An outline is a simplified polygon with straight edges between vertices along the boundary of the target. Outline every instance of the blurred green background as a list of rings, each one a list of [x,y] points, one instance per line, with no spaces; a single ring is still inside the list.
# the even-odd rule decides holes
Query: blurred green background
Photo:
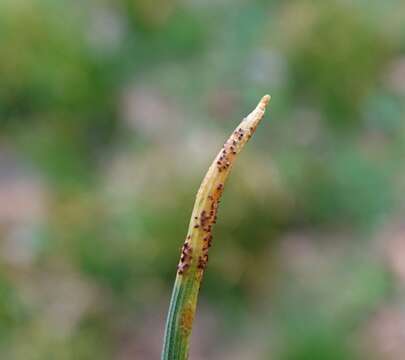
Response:
[[[405,359],[405,2],[401,0],[376,1],[156,0],[0,0],[0,358],[6,360],[158,359],[175,270],[196,192],[207,167],[229,133],[266,92],[273,96],[268,114],[233,171],[222,202],[207,274],[204,279],[191,345],[191,359],[279,359],[283,360],[360,359]]]

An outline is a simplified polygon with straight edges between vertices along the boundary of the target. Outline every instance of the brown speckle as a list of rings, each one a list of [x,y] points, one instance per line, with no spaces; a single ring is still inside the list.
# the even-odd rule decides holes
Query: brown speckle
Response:
[[[194,312],[191,306],[186,306],[188,307],[185,307],[181,314],[180,322],[180,326],[181,330],[182,331],[184,336],[188,336],[190,334],[194,317]]]

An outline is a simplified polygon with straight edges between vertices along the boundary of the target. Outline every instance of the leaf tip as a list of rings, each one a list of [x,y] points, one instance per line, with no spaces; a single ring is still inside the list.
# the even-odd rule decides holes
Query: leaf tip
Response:
[[[263,96],[258,105],[258,107],[262,109],[263,110],[265,110],[266,107],[270,101],[271,100],[271,96],[267,94]]]

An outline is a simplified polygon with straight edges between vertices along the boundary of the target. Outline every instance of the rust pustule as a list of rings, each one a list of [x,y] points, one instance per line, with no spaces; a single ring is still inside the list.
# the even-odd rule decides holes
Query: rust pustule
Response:
[[[181,314],[180,324],[181,330],[184,334],[186,337],[190,334],[194,317],[194,311],[192,307],[190,306],[186,306],[188,307],[185,307]]]
[[[189,268],[191,264],[192,258],[192,248],[188,240],[192,237],[190,236],[191,235],[187,236],[186,240],[182,247],[181,252],[180,261],[177,267],[177,271],[179,275],[183,275]]]

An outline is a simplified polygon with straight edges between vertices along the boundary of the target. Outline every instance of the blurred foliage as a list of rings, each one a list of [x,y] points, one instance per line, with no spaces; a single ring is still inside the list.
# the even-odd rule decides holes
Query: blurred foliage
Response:
[[[405,9],[403,1],[258,1],[94,0],[79,1],[4,0],[0,2],[0,248],[0,350],[3,359],[118,359],[153,359],[159,356],[164,324],[177,259],[198,184],[211,159],[231,129],[265,92],[273,96],[270,112],[248,149],[234,170],[222,204],[208,270],[204,281],[191,358],[234,359],[404,359],[405,353],[403,298],[405,253],[403,221],[405,178],[401,165],[405,154]]]

